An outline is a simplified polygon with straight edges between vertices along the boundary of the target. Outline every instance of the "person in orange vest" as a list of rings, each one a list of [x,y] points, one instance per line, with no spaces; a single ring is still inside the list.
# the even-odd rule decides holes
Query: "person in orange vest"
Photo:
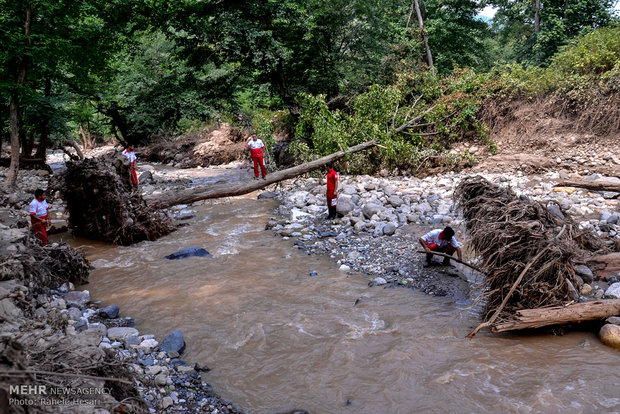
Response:
[[[251,156],[253,163],[255,180],[259,180],[259,171],[258,166],[260,165],[263,180],[267,179],[266,178],[266,171],[264,162],[263,157],[263,149],[265,146],[262,140],[257,138],[257,134],[252,134],[247,146],[250,150]]]
[[[48,245],[48,237],[47,233],[48,221],[48,214],[49,206],[46,200],[47,195],[45,191],[41,189],[36,189],[34,195],[35,197],[29,205],[29,210],[32,228],[31,227],[32,232],[41,242],[43,246]]]
[[[135,154],[133,149],[133,145],[129,145],[123,152],[122,154],[129,160],[131,168],[130,171],[130,178],[133,185],[137,187],[138,185],[138,180],[136,171],[135,167],[135,163],[137,158]]]
[[[338,174],[333,167],[333,163],[329,162],[324,165],[327,172],[326,180],[327,178],[327,186],[326,197],[327,201],[328,213],[327,219],[330,220],[335,219],[337,216],[336,208],[337,204],[337,200],[338,194],[337,195],[338,185]]]

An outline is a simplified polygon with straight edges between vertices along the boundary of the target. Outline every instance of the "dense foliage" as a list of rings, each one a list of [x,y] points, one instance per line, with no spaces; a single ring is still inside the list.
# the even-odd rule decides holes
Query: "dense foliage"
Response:
[[[449,148],[455,140],[474,137],[489,144],[484,126],[475,116],[484,97],[493,93],[508,96],[542,94],[558,91],[586,96],[585,89],[597,84],[597,93],[607,93],[618,88],[618,28],[610,0],[492,0],[488,2],[468,0],[282,0],[233,2],[214,0],[77,0],[72,2],[44,0],[0,0],[0,144],[14,132],[23,157],[43,156],[45,147],[71,138],[87,142],[113,138],[124,144],[138,144],[226,120],[250,119],[249,125],[272,143],[272,114],[287,110],[295,127],[295,152],[302,158],[312,157],[370,139],[379,139],[383,148],[363,165],[404,167],[414,161],[434,156],[428,152]],[[437,75],[428,70],[422,38],[427,33]],[[497,7],[497,15],[489,22],[478,16],[487,3]],[[415,123],[399,129],[413,119]]]

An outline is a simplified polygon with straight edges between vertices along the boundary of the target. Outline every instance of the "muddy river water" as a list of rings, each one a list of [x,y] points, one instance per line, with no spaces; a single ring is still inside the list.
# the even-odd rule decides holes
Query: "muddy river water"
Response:
[[[122,315],[135,317],[140,333],[153,333],[160,340],[173,329],[181,329],[187,342],[186,361],[199,361],[213,369],[202,377],[221,395],[249,413],[284,413],[298,408],[313,413],[469,413],[494,412],[523,413],[595,413],[620,411],[620,353],[601,344],[594,334],[578,332],[560,336],[541,335],[522,336],[478,334],[472,341],[464,337],[478,321],[465,304],[425,295],[410,289],[367,287],[367,278],[360,274],[339,272],[337,264],[325,257],[308,256],[293,247],[293,240],[284,240],[263,229],[275,202],[253,196],[208,202],[198,207],[196,216],[186,226],[156,242],[144,242],[126,248],[77,239],[71,243],[84,247],[95,268],[86,287],[103,304],[119,304]],[[162,257],[189,245],[207,249],[214,257],[168,261]]]

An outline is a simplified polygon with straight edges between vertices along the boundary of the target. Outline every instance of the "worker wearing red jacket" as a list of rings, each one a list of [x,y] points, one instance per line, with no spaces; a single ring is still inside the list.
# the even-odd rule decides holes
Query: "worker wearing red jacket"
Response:
[[[328,220],[334,219],[337,217],[336,206],[337,206],[338,174],[333,167],[333,163],[329,162],[325,165],[327,173],[327,188],[326,195],[328,211]]]
[[[45,191],[41,189],[37,189],[35,192],[35,197],[29,205],[29,210],[32,228],[32,232],[41,242],[44,247],[48,244],[47,226],[48,228],[48,214],[49,206],[46,200],[47,195]]]
[[[133,185],[137,187],[138,185],[138,179],[135,167],[135,163],[137,158],[134,152],[133,145],[129,145],[123,152],[122,154],[129,160],[130,164],[130,178]]]
[[[250,149],[251,156],[253,163],[255,180],[259,180],[259,173],[258,166],[260,165],[263,180],[267,179],[266,178],[266,171],[264,162],[263,157],[263,149],[265,146],[262,140],[257,138],[257,134],[252,134],[251,139],[246,146]]]

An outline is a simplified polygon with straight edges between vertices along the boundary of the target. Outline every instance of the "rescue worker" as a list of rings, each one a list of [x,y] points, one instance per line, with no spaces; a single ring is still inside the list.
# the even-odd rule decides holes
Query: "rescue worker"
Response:
[[[337,195],[338,185],[338,174],[333,167],[333,163],[329,162],[325,164],[325,168],[327,173],[326,179],[327,181],[327,186],[326,197],[327,201],[328,213],[327,219],[330,220],[335,219],[337,216],[336,208],[337,204],[337,200],[338,194]]]
[[[444,253],[452,256],[456,252],[459,260],[462,260],[462,254],[460,246],[454,236],[455,232],[449,225],[444,230],[436,229],[429,232],[420,238],[419,241],[426,253],[426,262],[425,266],[430,266],[432,263],[433,251]],[[450,265],[450,258],[445,257],[443,261],[443,265]]]
[[[41,241],[43,246],[48,245],[48,237],[47,233],[48,221],[48,214],[49,206],[46,200],[47,195],[43,189],[37,189],[34,194],[35,198],[29,203],[29,210],[32,228],[31,229],[32,233]]]
[[[259,171],[258,167],[260,164],[260,168],[262,175],[263,180],[267,179],[266,178],[266,171],[264,162],[263,157],[263,149],[265,146],[262,140],[257,138],[257,134],[252,134],[247,146],[250,150],[251,156],[253,163],[255,181],[259,179]]]
[[[138,180],[136,171],[135,167],[135,163],[137,158],[134,152],[134,148],[133,145],[129,145],[123,152],[122,154],[129,160],[130,164],[130,178],[133,185],[137,187],[138,185]]]

